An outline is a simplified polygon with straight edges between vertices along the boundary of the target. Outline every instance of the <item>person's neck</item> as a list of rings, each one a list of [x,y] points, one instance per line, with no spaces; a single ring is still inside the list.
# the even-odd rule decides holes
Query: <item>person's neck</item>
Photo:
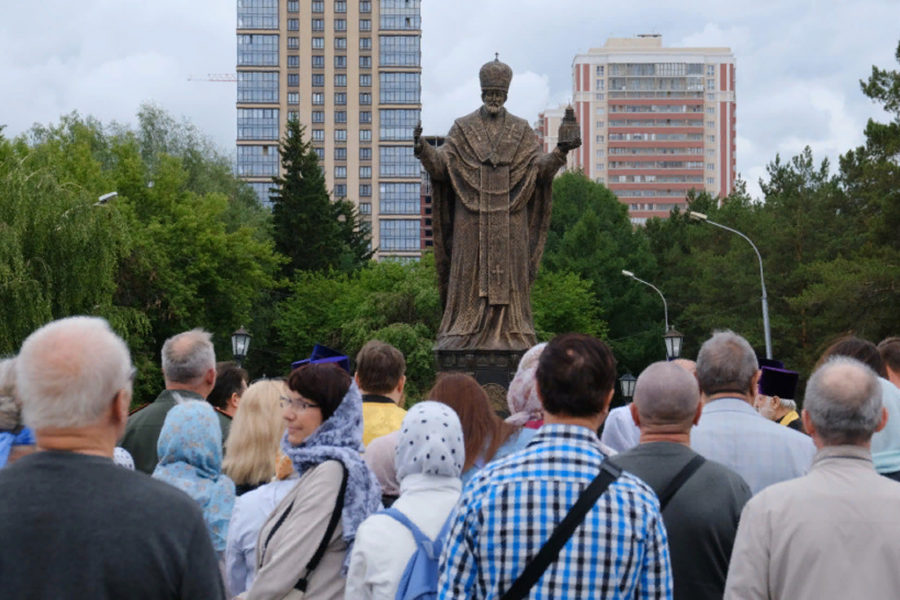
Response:
[[[92,426],[73,428],[43,428],[35,431],[37,449],[55,451],[68,452],[112,458],[116,442],[116,436],[107,425],[92,425]]]
[[[400,406],[403,398],[403,393],[395,390],[394,391],[385,393],[376,393],[363,391],[362,394],[365,395],[375,395],[391,399],[396,405]]]
[[[490,121],[493,121],[502,118],[505,112],[505,107],[501,107],[497,112],[492,112],[488,110],[485,106],[481,106],[481,111],[482,117]]]
[[[655,442],[668,442],[690,446],[690,431],[677,430],[677,431],[656,430],[642,427],[639,442],[641,444]]]
[[[724,398],[732,398],[742,400],[747,403],[752,405],[752,399],[749,394],[729,391],[712,394],[708,396],[703,394],[703,402],[706,404]]]
[[[172,382],[166,381],[166,390],[175,392],[188,391],[199,395],[205,399],[210,390],[201,385]]]
[[[544,424],[574,425],[587,428],[596,433],[605,418],[607,413],[605,412],[586,417],[578,417],[560,414],[555,414],[544,411]]]

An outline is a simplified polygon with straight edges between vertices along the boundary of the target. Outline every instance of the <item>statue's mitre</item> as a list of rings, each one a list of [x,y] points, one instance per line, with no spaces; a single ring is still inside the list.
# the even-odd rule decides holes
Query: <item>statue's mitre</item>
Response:
[[[498,57],[482,66],[479,73],[480,82],[482,90],[496,89],[508,92],[509,87],[512,77],[512,69],[506,64],[500,61]]]

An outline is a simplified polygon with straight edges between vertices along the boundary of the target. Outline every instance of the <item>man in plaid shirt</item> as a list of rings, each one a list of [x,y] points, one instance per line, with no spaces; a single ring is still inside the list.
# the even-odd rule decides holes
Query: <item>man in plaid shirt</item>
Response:
[[[454,513],[451,532],[441,559],[439,598],[499,599],[512,585],[596,475],[606,457],[595,433],[606,416],[613,393],[616,373],[615,360],[609,347],[600,340],[581,334],[566,334],[551,341],[541,355],[536,378],[545,413],[544,425],[525,449],[488,465],[467,484]],[[642,480],[624,472],[597,501],[560,553],[529,592],[532,599],[602,598],[607,599],[672,599],[672,579],[666,534],[656,495]]]

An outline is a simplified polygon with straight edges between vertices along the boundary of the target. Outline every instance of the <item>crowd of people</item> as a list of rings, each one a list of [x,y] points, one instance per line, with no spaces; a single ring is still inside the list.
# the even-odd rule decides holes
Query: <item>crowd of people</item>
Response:
[[[353,360],[321,345],[283,377],[250,382],[247,372],[232,362],[217,362],[210,334],[197,328],[166,339],[161,352],[164,389],[154,401],[129,414],[135,371],[126,345],[102,318],[72,317],[47,324],[27,337],[16,356],[0,361],[0,596],[6,597],[321,599],[468,598],[751,599],[894,598],[900,594],[900,518],[892,508],[900,505],[900,337],[876,344],[856,337],[840,338],[825,351],[807,381],[799,408],[799,373],[757,356],[747,340],[732,331],[713,332],[695,358],[650,364],[637,379],[632,403],[610,410],[617,370],[612,349],[601,340],[582,334],[563,334],[526,352],[509,387],[507,415],[497,415],[478,381],[465,373],[442,373],[422,400],[405,409],[405,359],[399,349],[374,339]]]

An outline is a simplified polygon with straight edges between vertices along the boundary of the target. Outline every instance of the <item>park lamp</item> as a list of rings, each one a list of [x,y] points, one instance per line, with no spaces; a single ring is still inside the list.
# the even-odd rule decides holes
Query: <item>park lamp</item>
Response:
[[[232,349],[235,362],[240,366],[241,366],[248,353],[250,342],[252,336],[242,326],[231,335]]]
[[[107,204],[109,201],[118,196],[118,192],[114,191],[99,196],[97,201],[92,206],[101,206]]]
[[[673,360],[680,357],[684,335],[673,328],[670,328],[663,337],[665,342],[667,359],[669,360]]]
[[[636,378],[630,373],[626,373],[619,378],[620,390],[627,403],[630,402],[633,397],[636,384]]]

